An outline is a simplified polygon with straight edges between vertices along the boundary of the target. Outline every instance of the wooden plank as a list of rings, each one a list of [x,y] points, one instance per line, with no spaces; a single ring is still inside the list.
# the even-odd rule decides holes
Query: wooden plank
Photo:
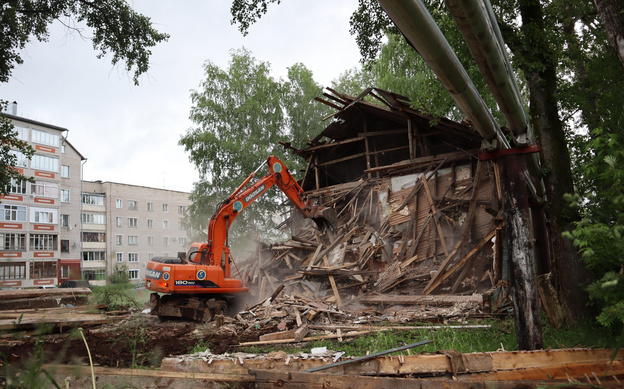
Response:
[[[437,209],[433,200],[428,183],[427,177],[423,177],[423,184],[428,201],[429,201],[431,210],[438,234],[438,237],[442,246],[444,252],[448,257],[448,251],[445,240],[443,232],[437,216]]]
[[[385,294],[373,295],[361,297],[358,301],[362,303],[373,304],[386,304],[390,305],[394,304],[403,305],[446,305],[444,306],[453,305],[459,303],[468,303],[483,304],[483,295],[479,294],[474,294],[469,296],[447,295],[407,295]]]
[[[53,296],[56,297],[72,297],[78,295],[89,295],[93,292],[88,288],[55,288],[53,289],[27,289],[5,290],[0,290],[0,300],[8,300],[28,298],[45,297]]]
[[[429,294],[446,279],[451,275],[469,259],[474,255],[488,242],[489,242],[496,233],[496,232],[499,227],[496,227],[487,235],[483,238],[474,246],[443,275],[439,272],[432,279],[423,292],[423,294]]]
[[[336,298],[337,306],[338,308],[342,307],[342,303],[335,280],[333,275],[329,275],[329,279],[333,293]]]

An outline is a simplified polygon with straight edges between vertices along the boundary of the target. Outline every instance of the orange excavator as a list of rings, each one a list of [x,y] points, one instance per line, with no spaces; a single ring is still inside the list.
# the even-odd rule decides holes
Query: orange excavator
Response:
[[[228,244],[228,231],[234,220],[243,210],[274,185],[282,190],[297,210],[305,217],[311,218],[321,225],[332,224],[335,220],[333,209],[311,205],[300,186],[278,158],[272,156],[266,159],[269,170],[268,174],[249,185],[259,168],[248,177],[226,200],[219,204],[210,221],[207,242],[192,244],[185,255],[178,257],[155,257],[146,264],[145,288],[154,292],[150,297],[152,312],[162,318],[169,317],[179,317],[199,321],[210,321],[218,314],[226,314],[228,307],[237,297],[247,293],[250,289],[244,282],[233,261]],[[233,264],[239,277],[232,276]]]

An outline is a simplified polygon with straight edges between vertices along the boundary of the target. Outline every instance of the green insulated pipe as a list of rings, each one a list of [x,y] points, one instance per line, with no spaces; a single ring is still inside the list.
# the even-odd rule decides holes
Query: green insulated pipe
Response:
[[[471,80],[444,36],[424,5],[418,0],[378,0],[379,3],[408,41],[414,47],[427,63],[484,140],[488,141],[495,148],[504,149],[509,148],[509,144]]]

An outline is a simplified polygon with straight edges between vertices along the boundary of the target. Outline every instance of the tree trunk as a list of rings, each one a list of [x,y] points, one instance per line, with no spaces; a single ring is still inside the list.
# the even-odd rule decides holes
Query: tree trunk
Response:
[[[624,69],[624,3],[620,0],[594,0],[598,11],[598,15],[604,26],[610,43],[613,47],[618,58]]]
[[[570,240],[562,236],[562,232],[573,229],[573,222],[579,219],[578,213],[569,207],[563,195],[574,193],[573,179],[571,169],[571,161],[563,124],[558,114],[556,57],[546,38],[547,34],[545,30],[542,11],[539,0],[520,0],[519,4],[522,22],[524,56],[523,69],[527,78],[530,95],[530,107],[532,122],[542,150],[542,160],[545,168],[549,170],[545,178],[547,201],[546,213],[550,223],[554,261],[552,265],[554,282],[567,319],[572,322],[578,321],[586,311],[587,296],[583,289],[589,280],[587,272]]]

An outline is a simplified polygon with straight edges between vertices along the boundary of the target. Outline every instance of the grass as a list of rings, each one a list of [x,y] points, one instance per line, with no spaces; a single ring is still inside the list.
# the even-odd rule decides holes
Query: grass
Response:
[[[316,347],[327,347],[328,350],[343,351],[350,356],[359,356],[391,349],[425,340],[432,340],[432,343],[410,350],[412,354],[421,352],[434,353],[440,350],[456,350],[463,353],[496,351],[501,350],[511,351],[516,350],[517,346],[513,318],[499,319],[491,319],[467,324],[489,324],[491,328],[482,328],[460,329],[456,328],[422,329],[415,325],[413,330],[387,331],[350,338],[345,337],[343,343],[336,340],[320,340],[307,343],[302,349],[290,344],[274,345],[270,347],[258,346],[247,347],[240,350],[255,353],[265,353],[280,350],[290,353],[307,352]],[[577,326],[554,329],[547,324],[543,325],[544,348],[551,348],[555,349],[576,347],[613,348],[624,345],[621,338],[592,321]],[[394,354],[408,355],[408,351],[402,351]]]

